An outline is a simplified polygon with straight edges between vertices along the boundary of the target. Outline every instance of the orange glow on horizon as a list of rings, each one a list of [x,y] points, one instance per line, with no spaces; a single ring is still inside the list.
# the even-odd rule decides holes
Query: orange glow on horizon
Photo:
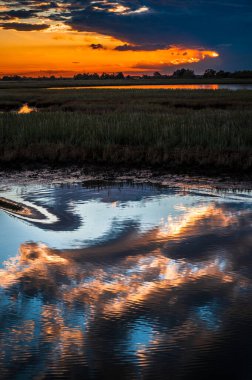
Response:
[[[60,23],[51,24],[47,30],[39,31],[19,31],[8,29],[0,29],[0,36],[2,56],[0,64],[0,76],[17,74],[22,75],[37,76],[52,75],[70,77],[77,73],[88,72],[92,73],[113,72],[119,72],[141,74],[139,73],[158,71],[175,71],[177,66],[192,64],[197,63],[206,59],[216,59],[219,55],[217,52],[209,50],[193,49],[177,46],[173,46],[163,49],[149,51],[133,50],[119,51],[114,48],[125,45],[128,42],[118,40],[111,36],[107,36],[92,32],[75,32],[65,25]],[[99,48],[92,48],[91,45],[99,45]]]

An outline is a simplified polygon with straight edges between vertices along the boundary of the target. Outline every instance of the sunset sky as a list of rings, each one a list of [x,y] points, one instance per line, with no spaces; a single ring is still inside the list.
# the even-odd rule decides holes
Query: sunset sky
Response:
[[[157,70],[163,73],[170,73],[181,67],[189,67],[200,73],[207,68],[230,70],[252,69],[252,0],[246,0],[121,0],[61,0],[57,1],[21,0],[0,0],[0,76],[7,74],[38,75],[58,75],[69,76],[79,72],[99,72],[151,73]]]

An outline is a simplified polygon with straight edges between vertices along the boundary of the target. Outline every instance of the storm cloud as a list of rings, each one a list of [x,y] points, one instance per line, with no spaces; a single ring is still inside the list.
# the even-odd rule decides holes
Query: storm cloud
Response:
[[[20,31],[36,31],[48,29],[49,25],[41,24],[35,24],[21,23],[11,22],[9,23],[0,23],[0,27],[1,27],[4,29],[14,29]]]
[[[94,43],[90,45],[90,48],[94,50],[104,50],[105,48],[102,44],[98,43],[99,44],[94,44]]]
[[[0,13],[7,18],[13,11],[21,13],[15,15],[21,20],[26,19],[31,11],[33,17],[38,17],[38,24],[43,18],[60,21],[71,27],[73,31],[86,32],[94,32],[114,37],[123,41],[123,45],[116,47],[117,51],[138,50],[155,50],[173,45],[193,48],[217,50],[224,60],[216,59],[215,65],[221,64],[230,69],[243,68],[252,68],[252,56],[249,49],[252,44],[252,0],[240,0],[239,3],[233,0],[210,1],[206,0],[162,0],[158,1],[150,0],[120,0],[114,1],[102,0],[65,0],[40,4],[35,0],[7,1],[0,2],[9,9]],[[20,23],[16,23],[17,30],[23,30]],[[5,28],[9,27],[8,23],[0,25]],[[42,29],[41,25],[37,27]]]
[[[170,47],[165,44],[160,44],[156,43],[158,44],[147,44],[135,45],[125,44],[117,46],[114,50],[119,51],[153,51],[167,49]]]
[[[19,10],[13,10],[0,12],[0,20],[9,20],[17,18],[20,19],[28,19],[36,16],[36,13],[32,10],[28,10],[23,9]]]

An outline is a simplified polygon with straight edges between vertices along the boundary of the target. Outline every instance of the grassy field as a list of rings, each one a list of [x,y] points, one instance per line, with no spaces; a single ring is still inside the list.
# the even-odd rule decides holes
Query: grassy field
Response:
[[[133,166],[150,165],[168,168],[197,169],[201,168],[207,172],[214,170],[235,172],[250,172],[252,168],[252,91],[244,91],[166,90],[67,90],[61,91],[41,89],[0,89],[0,111],[15,110],[25,103],[38,108],[39,112],[23,115],[12,112],[4,112],[0,114],[0,163],[6,165],[18,163],[79,164],[88,163],[121,164]]]
[[[252,79],[226,78],[220,78],[216,79],[206,78],[180,79],[176,79],[135,79],[113,80],[80,80],[66,79],[46,80],[42,80],[10,81],[0,81],[0,89],[19,89],[24,88],[29,89],[46,88],[63,87],[61,88],[72,87],[85,87],[96,86],[100,87],[105,86],[109,86],[114,87],[124,85],[122,86],[143,85],[162,85],[191,84],[252,84]]]

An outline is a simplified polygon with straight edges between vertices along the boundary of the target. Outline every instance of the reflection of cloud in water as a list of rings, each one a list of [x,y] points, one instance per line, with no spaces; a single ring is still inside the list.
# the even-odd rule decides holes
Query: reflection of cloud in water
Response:
[[[46,275],[47,265],[51,264],[64,266],[63,272],[70,270],[70,275],[73,275],[72,271],[79,270],[76,260],[88,261],[93,259],[95,256],[103,260],[113,254],[120,257],[120,253],[132,253],[137,248],[138,256],[126,258],[122,266],[128,268],[126,275],[127,279],[133,277],[135,281],[140,274],[139,282],[142,283],[144,272],[156,271],[155,286],[157,286],[157,280],[161,282],[165,280],[170,281],[172,286],[176,286],[182,284],[185,278],[190,279],[213,272],[223,272],[223,262],[219,263],[215,260],[211,259],[211,263],[205,264],[199,266],[190,264],[188,267],[186,260],[175,261],[162,255],[159,250],[166,241],[181,238],[205,232],[206,224],[200,223],[203,221],[207,222],[207,226],[212,228],[223,227],[236,223],[237,218],[229,212],[226,213],[212,204],[208,206],[198,206],[186,211],[184,215],[174,220],[169,216],[167,224],[161,224],[161,227],[152,230],[144,234],[140,234],[134,230],[129,234],[115,241],[99,246],[81,249],[61,251],[53,250],[43,244],[29,243],[31,244],[23,244],[20,248],[20,255],[15,259],[11,259],[5,263],[6,270],[0,270],[0,275],[2,286],[9,286],[23,277],[40,271],[43,275],[39,275],[39,279]],[[150,244],[154,249],[149,257],[139,253],[142,249],[146,249]],[[149,292],[153,285],[152,281],[150,284],[141,285],[143,289],[140,293]],[[117,279],[117,274],[115,274],[115,289],[117,282],[120,289],[122,283],[121,278]],[[93,284],[96,288],[99,281],[97,277]],[[102,281],[98,287],[102,290]],[[105,287],[111,287],[111,284],[105,284]],[[126,286],[130,289],[130,284]],[[136,294],[134,289],[133,294]],[[99,292],[97,288],[97,295]]]
[[[246,236],[246,223],[241,222],[250,214],[245,210],[238,214],[213,203],[184,209],[183,215],[161,222],[160,226],[144,233],[134,228],[117,239],[97,246],[74,250],[57,251],[42,244],[28,243],[20,246],[20,255],[7,261],[0,273],[1,286],[12,295],[20,320],[19,329],[11,327],[8,316],[3,320],[7,330],[2,334],[0,365],[11,355],[18,362],[23,360],[24,352],[28,363],[36,340],[47,347],[48,365],[38,371],[41,376],[49,371],[67,373],[69,366],[68,359],[84,367],[88,363],[99,372],[107,359],[106,348],[112,341],[109,353],[114,362],[118,360],[141,363],[145,367],[151,367],[155,355],[164,349],[169,353],[175,346],[178,352],[186,344],[201,345],[214,340],[214,334],[222,328],[223,319],[221,306],[215,300],[222,292],[226,292],[226,302],[231,304],[237,288],[250,286],[250,280],[243,275],[234,270],[234,258],[235,243],[232,247],[223,240],[221,246],[213,247],[211,255],[200,260],[192,262],[185,258],[171,259],[162,248],[170,241],[175,240],[183,246],[190,237],[222,232],[224,236],[232,235],[232,229],[244,227]],[[23,300],[30,295],[42,297],[44,302],[39,309],[39,318],[27,319],[27,312],[19,311],[15,299]],[[207,299],[197,299],[196,295],[205,285],[207,280]],[[9,354],[9,341],[15,349]],[[241,247],[243,241],[239,239],[237,243]],[[8,333],[11,339],[5,341]],[[11,375],[11,367],[7,372]],[[38,361],[46,360],[41,357]]]
[[[198,234],[199,232],[200,224],[196,230],[195,228],[196,224],[203,220],[205,221],[208,220],[208,225],[209,229],[212,226],[216,228],[217,226],[222,227],[226,227],[235,222],[236,216],[231,212],[225,212],[219,207],[216,207],[215,203],[208,205],[204,206],[198,206],[194,208],[184,209],[187,212],[176,219],[171,216],[168,217],[166,222],[162,220],[162,227],[158,235],[162,238],[168,237],[173,238],[177,236],[179,237],[185,233]]]

